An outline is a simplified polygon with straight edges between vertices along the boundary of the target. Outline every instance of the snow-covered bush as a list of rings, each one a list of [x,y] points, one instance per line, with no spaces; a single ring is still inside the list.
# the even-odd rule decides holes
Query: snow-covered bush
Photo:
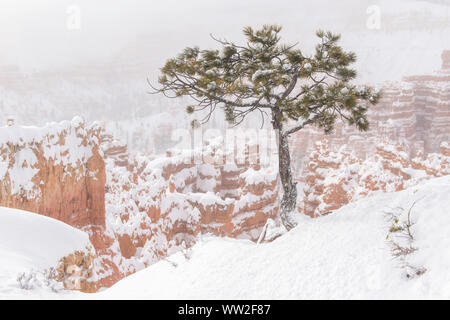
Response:
[[[42,271],[35,270],[31,270],[28,272],[23,272],[18,274],[17,279],[18,284],[21,289],[28,290],[34,290],[42,288],[47,288],[54,292],[58,292],[64,290],[64,287],[62,283],[55,280],[56,275],[56,271],[53,267]]]

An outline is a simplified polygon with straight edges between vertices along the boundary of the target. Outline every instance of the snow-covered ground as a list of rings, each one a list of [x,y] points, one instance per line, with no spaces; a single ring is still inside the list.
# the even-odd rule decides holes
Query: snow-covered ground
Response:
[[[204,237],[190,251],[180,252],[124,279],[111,288],[95,294],[85,294],[67,291],[54,293],[49,289],[41,288],[26,290],[19,289],[16,278],[18,272],[51,267],[62,256],[77,247],[85,245],[87,238],[83,233],[59,222],[45,217],[9,209],[0,209],[0,298],[125,299],[370,299],[375,298],[398,299],[450,299],[450,232],[450,175],[427,181],[419,185],[397,193],[382,193],[347,205],[327,216],[314,219],[301,217],[299,226],[272,242],[258,245],[249,241],[224,238]],[[423,275],[407,278],[401,260],[393,257],[389,240],[398,240],[400,236],[389,231],[394,224],[387,213],[394,212],[399,218],[399,225],[406,221],[408,211],[415,201],[410,217],[413,224],[411,230],[414,239],[412,245],[418,251],[407,256],[406,261],[409,265],[426,271]]]
[[[84,250],[90,243],[87,234],[64,223],[41,215],[20,210],[0,207],[0,299],[17,299],[59,298],[72,293],[65,291],[60,291],[61,287],[46,278],[45,272],[57,266],[59,260],[77,250]],[[18,277],[22,273],[26,273],[21,283],[28,286],[28,290],[21,288]],[[52,287],[59,292],[53,292]]]
[[[181,252],[146,269],[124,279],[109,289],[90,297],[104,299],[284,299],[349,299],[381,298],[394,299],[405,298],[450,299],[450,253],[448,249],[450,245],[450,176],[429,180],[421,185],[397,193],[381,194],[348,205],[325,217],[314,219],[303,217],[298,227],[271,243],[257,245],[248,241],[207,237],[202,240],[188,253],[189,259]],[[393,258],[388,236],[391,225],[385,212],[400,212],[400,206],[406,213],[414,201],[418,201],[411,211],[411,218],[414,223],[411,229],[415,240],[412,245],[419,249],[408,257],[409,264],[428,270],[422,275],[408,280],[399,260]]]

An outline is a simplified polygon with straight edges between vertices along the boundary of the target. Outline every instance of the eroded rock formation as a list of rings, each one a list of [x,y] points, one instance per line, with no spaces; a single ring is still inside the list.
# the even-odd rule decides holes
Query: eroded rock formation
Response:
[[[99,147],[99,127],[94,126],[86,127],[81,118],[75,118],[72,122],[66,121],[56,124],[51,124],[43,128],[14,126],[0,128],[0,206],[16,208],[38,213],[54,218],[79,228],[89,225],[105,225],[104,189],[106,177],[103,156]]]
[[[417,184],[422,180],[450,174],[450,160],[448,146],[445,142],[441,144],[441,153],[430,153],[425,158],[420,154],[415,157],[410,157],[405,145],[393,144],[386,142],[378,144],[374,155],[365,159],[358,158],[344,146],[337,150],[333,150],[326,139],[315,143],[315,149],[305,161],[305,166],[300,179],[304,192],[304,196],[300,203],[299,211],[312,217],[321,216],[339,208],[348,203],[377,192],[395,192]]]
[[[95,261],[96,257],[95,252],[91,246],[82,251],[77,251],[61,259],[55,270],[54,279],[62,283],[65,289],[72,290],[78,290],[87,293],[92,293],[97,291],[97,282],[95,268]]]
[[[238,237],[256,240],[267,219],[276,217],[278,188],[276,171],[271,167],[263,168],[257,164],[253,166],[247,165],[194,163],[193,158],[207,154],[220,154],[221,144],[208,144],[205,149],[193,150],[191,154],[178,154],[174,152],[167,152],[166,156],[153,159],[149,156],[137,155],[126,155],[126,150],[109,136],[105,135],[104,153],[111,156],[107,158],[106,231],[91,236],[99,257],[99,285],[108,287],[125,276],[149,265],[165,257],[175,250],[186,248],[194,244],[199,234],[213,234],[219,236]],[[129,159],[126,163],[117,159]]]
[[[374,154],[379,143],[385,141],[391,141],[403,143],[412,154],[422,152],[425,156],[429,153],[439,153],[440,143],[450,141],[450,51],[445,51],[442,55],[442,69],[431,74],[427,75],[405,77],[402,82],[387,83],[380,87],[383,93],[381,101],[369,110],[370,131],[366,132],[361,132],[338,121],[334,134],[326,137],[330,144],[334,146],[341,146],[346,145],[354,150],[356,156],[363,158]],[[296,165],[300,168],[303,157],[307,155],[308,151],[314,148],[314,143],[325,138],[324,134],[320,130],[310,127],[292,136],[291,141],[293,158],[297,160]]]

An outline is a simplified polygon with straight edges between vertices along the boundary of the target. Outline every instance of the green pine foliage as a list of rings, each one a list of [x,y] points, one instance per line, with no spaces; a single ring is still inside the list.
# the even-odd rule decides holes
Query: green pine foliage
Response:
[[[356,78],[356,71],[350,67],[356,60],[356,54],[345,51],[338,45],[340,35],[320,30],[316,33],[319,40],[314,53],[309,56],[304,55],[295,45],[280,44],[281,26],[265,25],[259,31],[248,27],[244,28],[243,32],[247,39],[247,44],[241,45],[225,40],[214,39],[220,44],[221,50],[201,50],[197,47],[186,48],[176,57],[168,60],[164,66],[159,81],[161,87],[155,90],[171,97],[189,96],[195,100],[196,104],[187,107],[186,111],[190,114],[200,110],[208,110],[208,115],[199,122],[206,122],[217,107],[224,109],[226,121],[237,125],[251,112],[258,110],[262,113],[269,110],[278,112],[283,123],[289,119],[297,121],[303,120],[323,128],[327,134],[333,130],[335,120],[339,117],[363,131],[370,127],[366,116],[370,105],[378,102],[381,94],[368,87],[355,86],[350,82]],[[295,128],[288,134],[295,132]]]
[[[333,132],[335,121],[339,118],[363,131],[369,128],[367,113],[370,105],[378,102],[380,94],[369,87],[352,85],[357,73],[351,66],[356,60],[356,55],[352,52],[346,52],[338,44],[340,36],[329,32],[317,31],[318,43],[312,55],[306,55],[294,45],[281,44],[281,26],[265,25],[259,31],[247,26],[243,31],[248,41],[243,45],[214,38],[219,44],[221,50],[201,50],[197,47],[187,48],[175,58],[169,59],[161,70],[162,74],[159,79],[160,88],[154,88],[155,92],[174,97],[189,96],[195,103],[187,107],[186,111],[191,114],[201,111],[206,115],[201,119],[191,121],[192,128],[196,128],[209,120],[217,108],[223,109],[227,121],[235,125],[239,125],[250,113],[259,112],[263,121],[266,116],[270,117],[272,126],[278,133],[279,176],[283,187],[283,197],[280,203],[280,218],[287,231],[297,225],[292,216],[296,206],[297,193],[290,165],[290,157],[288,136],[310,124],[318,126],[328,133]]]

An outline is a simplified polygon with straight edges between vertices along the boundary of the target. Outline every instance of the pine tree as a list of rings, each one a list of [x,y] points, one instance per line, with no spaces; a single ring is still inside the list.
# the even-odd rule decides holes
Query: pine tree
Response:
[[[352,52],[346,52],[338,45],[339,35],[319,30],[316,34],[319,40],[313,55],[306,56],[294,45],[280,45],[280,26],[266,24],[260,31],[247,26],[243,31],[248,43],[240,45],[224,40],[213,38],[221,46],[221,50],[201,50],[197,47],[188,47],[176,57],[167,61],[159,79],[160,88],[153,87],[156,93],[163,93],[169,97],[189,96],[197,103],[187,107],[186,112],[191,113],[206,109],[208,114],[202,119],[193,121],[193,127],[209,121],[213,112],[218,108],[224,109],[226,120],[235,125],[240,124],[250,113],[259,112],[264,120],[265,115],[270,116],[272,127],[277,132],[279,163],[279,174],[284,193],[280,206],[280,218],[288,231],[296,225],[293,213],[296,208],[297,190],[292,177],[288,137],[308,125],[314,125],[323,129],[325,133],[331,133],[338,117],[361,130],[367,130],[369,125],[366,115],[370,105],[378,102],[380,94],[368,86],[356,86],[350,82],[356,78],[356,71],[349,66],[356,61],[356,55]]]

